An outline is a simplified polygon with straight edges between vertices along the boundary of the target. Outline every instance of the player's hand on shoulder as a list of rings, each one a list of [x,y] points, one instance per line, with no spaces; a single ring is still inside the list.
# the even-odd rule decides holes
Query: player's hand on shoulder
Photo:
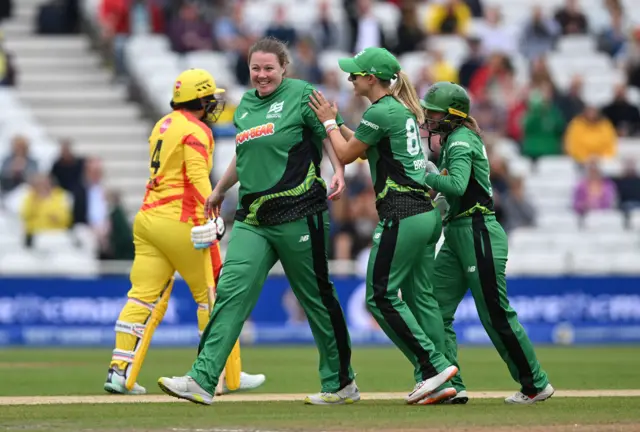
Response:
[[[226,231],[226,227],[224,221],[221,217],[215,217],[214,219],[210,219],[206,224],[200,226],[196,226],[191,229],[191,240],[196,249],[205,249],[219,242],[223,237]]]

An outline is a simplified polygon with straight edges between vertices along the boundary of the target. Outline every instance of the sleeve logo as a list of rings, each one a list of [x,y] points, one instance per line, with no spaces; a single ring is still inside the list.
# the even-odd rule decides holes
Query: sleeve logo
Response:
[[[363,124],[375,130],[379,130],[379,126],[378,125],[366,120],[364,118],[361,120],[361,124]]]
[[[449,145],[449,148],[451,148],[459,146],[468,148],[471,146],[467,143],[462,141],[456,141]]]
[[[248,141],[262,137],[266,136],[273,135],[275,130],[275,126],[274,123],[269,123],[261,125],[239,132],[236,136],[236,145],[238,146]]]

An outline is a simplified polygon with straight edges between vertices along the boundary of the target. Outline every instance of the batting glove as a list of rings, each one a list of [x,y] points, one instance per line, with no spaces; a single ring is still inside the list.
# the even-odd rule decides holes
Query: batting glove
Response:
[[[447,211],[449,207],[448,203],[446,200],[445,196],[440,193],[438,193],[433,200],[434,206],[435,207],[441,208],[445,211]]]
[[[196,226],[191,229],[191,240],[196,249],[205,249],[219,242],[223,237],[226,231],[224,220],[220,217],[215,217],[214,219],[210,220],[205,224],[200,226]]]

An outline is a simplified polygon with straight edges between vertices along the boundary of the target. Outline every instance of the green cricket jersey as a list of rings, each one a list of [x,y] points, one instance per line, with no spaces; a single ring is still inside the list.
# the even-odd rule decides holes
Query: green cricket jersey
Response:
[[[426,164],[419,133],[419,129],[415,116],[400,102],[388,94],[372,104],[364,114],[360,124],[355,132],[355,137],[369,146],[366,152],[376,195],[376,205],[380,220],[404,218],[432,210],[433,206],[427,188],[424,184]]]
[[[492,198],[493,194],[489,176],[491,171],[485,147],[479,135],[466,127],[459,127],[447,136],[443,138],[444,142],[442,146],[438,163],[440,174],[428,173],[425,184],[444,195],[449,205],[449,209],[445,217],[446,222],[458,217],[469,216],[476,210],[486,214],[493,214],[494,210]]]
[[[253,225],[275,225],[299,219],[323,210],[327,209],[326,186],[320,175],[320,165],[322,157],[322,141],[326,136],[325,128],[308,105],[310,95],[314,89],[310,83],[286,77],[279,87],[270,95],[261,98],[254,89],[246,92],[234,114],[234,123],[237,130],[236,141],[236,166],[239,182],[239,202],[235,219]]]

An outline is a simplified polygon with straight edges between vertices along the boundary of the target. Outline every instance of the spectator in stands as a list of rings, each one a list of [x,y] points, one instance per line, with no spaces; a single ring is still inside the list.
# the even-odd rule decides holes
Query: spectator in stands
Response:
[[[563,35],[574,34],[587,34],[588,30],[588,24],[586,16],[580,9],[578,0],[566,0],[565,5],[556,12],[555,19],[560,26]]]
[[[471,12],[473,18],[482,18],[484,15],[484,8],[482,3],[481,0],[464,0],[465,3],[469,8]]]
[[[558,90],[556,91],[555,100],[556,104],[562,113],[565,120],[569,122],[577,115],[584,111],[585,105],[582,97],[583,79],[579,74],[572,77],[568,92],[563,92]]]
[[[487,55],[495,53],[500,53],[511,56],[517,54],[517,37],[509,26],[503,23],[500,8],[496,6],[486,8],[485,19],[477,30],[476,34],[480,39],[483,52]]]
[[[603,51],[613,58],[615,58],[622,52],[627,41],[627,36],[628,28],[624,27],[622,12],[614,12],[611,16],[611,24],[604,29],[597,37],[597,44],[598,50]]]
[[[402,3],[401,7],[401,19],[397,31],[397,37],[396,45],[394,50],[396,55],[401,55],[410,52],[419,51],[424,48],[425,39],[425,35],[418,20],[418,14],[414,0],[410,0]]]
[[[299,41],[293,54],[293,75],[297,78],[316,84],[320,83],[322,76],[322,72],[319,67],[315,48],[313,45],[313,40],[309,37],[302,37]]]
[[[544,87],[550,86],[555,89],[555,85],[550,73],[546,59],[544,56],[540,56],[531,61],[530,75],[530,79],[529,86],[531,90],[536,89],[540,90]]]
[[[339,80],[341,77],[335,69],[328,69],[324,72],[321,84],[316,87],[323,93],[328,100],[337,104],[339,109],[341,109],[348,106],[352,96],[352,92],[343,88],[340,84]]]
[[[298,39],[298,35],[295,29],[288,21],[286,7],[282,4],[275,6],[274,16],[272,23],[267,29],[264,36],[273,37],[284,42],[290,47],[296,46]]]
[[[583,215],[593,210],[606,210],[615,208],[617,193],[615,183],[611,180],[603,177],[598,165],[596,158],[590,158],[586,166],[585,177],[575,186],[573,201],[573,208],[578,214]]]
[[[73,225],[82,224],[87,225],[92,229],[95,234],[100,246],[100,250],[104,251],[108,248],[109,242],[109,211],[106,190],[102,183],[103,173],[102,164],[100,160],[91,158],[87,160],[85,164],[85,169],[82,183],[73,191]]]
[[[587,106],[582,114],[575,117],[570,123],[566,131],[565,138],[565,145],[566,153],[579,163],[584,164],[594,157],[609,159],[616,155],[617,147],[617,136],[616,131],[613,125],[608,119],[604,117],[596,107],[592,106]]]
[[[630,40],[626,47],[624,55],[626,59],[622,64],[626,71],[628,85],[640,89],[640,25],[632,32]]]
[[[12,87],[16,85],[16,70],[12,54],[6,51],[3,45],[4,38],[2,32],[0,32],[0,86]]]
[[[615,93],[613,101],[602,109],[603,115],[611,121],[617,132],[618,136],[636,136],[640,135],[640,111],[637,106],[630,103],[627,98],[627,87],[623,84],[618,84],[615,89]]]
[[[497,155],[491,147],[487,152],[487,154],[489,159],[491,172],[490,177],[491,186],[494,192],[497,192],[502,195],[508,193],[509,183],[509,174],[507,164],[503,157]]]
[[[523,178],[519,176],[512,176],[510,179],[508,192],[502,196],[502,203],[504,210],[504,218],[505,222],[503,226],[507,232],[524,227],[531,227],[535,225],[536,213],[535,209],[532,204],[528,201],[525,191]]]
[[[157,1],[151,0],[102,0],[100,10],[101,42],[106,50],[110,52],[114,60],[114,71],[117,78],[122,78],[126,71],[124,57],[124,49],[129,36],[135,34],[164,33],[165,28],[163,11]]]
[[[63,189],[52,185],[51,179],[47,175],[41,174],[36,174],[30,178],[30,188],[22,205],[21,214],[25,229],[25,244],[28,248],[32,243],[33,236],[43,232],[54,231],[62,231],[68,229],[71,223],[71,204],[69,201],[69,197]]]
[[[51,176],[57,185],[70,192],[72,192],[81,184],[84,168],[85,158],[77,156],[73,153],[70,140],[65,139],[61,141],[61,148],[59,157],[54,163],[51,170]]]
[[[538,5],[533,8],[533,12],[531,18],[525,26],[520,38],[520,52],[529,60],[534,60],[549,53],[554,47],[560,32],[560,28],[557,22],[551,18],[545,17],[542,7]]]
[[[429,34],[451,34],[466,35],[471,21],[471,12],[468,6],[461,0],[446,0],[442,3],[430,2],[427,16],[426,27]]]
[[[121,197],[119,192],[115,190],[109,190],[107,193],[107,199],[109,210],[108,246],[99,253],[99,259],[122,260],[133,260],[134,256],[134,247],[131,224],[130,224],[121,202]]]
[[[215,46],[213,35],[210,24],[200,17],[199,10],[196,4],[191,1],[187,1],[181,5],[179,14],[170,21],[168,31],[168,36],[171,43],[172,50],[181,54],[187,53],[192,51],[207,50],[212,50]]]
[[[0,169],[0,191],[6,193],[11,191],[21,184],[27,181],[33,175],[37,173],[38,169],[37,162],[29,155],[29,144],[26,138],[22,136],[15,136],[12,141],[12,149],[11,154],[6,157],[3,162]]]
[[[251,44],[255,41],[256,37],[249,31],[248,27],[244,21],[244,16],[245,0],[234,1],[229,10],[214,23],[213,30],[217,41],[221,49],[229,53],[246,52]],[[244,38],[249,39],[246,42],[242,40]]]
[[[624,159],[624,166],[622,175],[614,179],[618,193],[620,209],[625,212],[628,212],[634,209],[640,208],[640,177],[637,170],[637,161],[630,159]]]
[[[484,66],[477,70],[470,83],[469,90],[472,96],[479,100],[485,98],[489,98],[495,101],[502,101],[509,96],[511,96],[514,90],[515,78],[513,65],[510,59],[506,56],[499,53],[495,53],[490,56]]]
[[[523,155],[536,159],[542,156],[555,155],[562,154],[562,141],[565,124],[564,119],[560,111],[553,101],[553,91],[551,85],[547,84],[541,88],[532,90],[529,97],[526,113],[524,117],[522,151]]]
[[[503,135],[506,127],[506,112],[505,107],[501,107],[489,99],[483,99],[474,104],[471,109],[471,115],[478,123],[483,125],[482,129],[484,133],[489,133]]]
[[[317,20],[313,26],[314,30],[312,34],[316,45],[321,50],[335,49],[339,46],[338,33],[338,28],[333,21],[331,17],[331,6],[329,2],[325,0],[320,2],[318,6],[319,10]]]
[[[381,25],[373,13],[373,6],[371,0],[357,0],[357,12],[358,16],[355,28],[355,44],[353,48],[354,52],[359,52],[368,47],[386,47],[386,42],[384,33]]]
[[[484,57],[481,51],[481,43],[480,39],[474,36],[472,36],[466,39],[468,49],[467,56],[462,63],[458,72],[459,78],[459,84],[465,88],[469,88],[472,78],[476,72],[484,63]]]
[[[5,19],[9,18],[12,16],[13,4],[13,0],[4,0],[0,2],[0,23]]]
[[[454,66],[446,59],[442,51],[438,49],[430,49],[429,53],[431,57],[431,61],[429,67],[431,76],[435,82],[444,81],[459,83],[459,79],[458,72]]]

